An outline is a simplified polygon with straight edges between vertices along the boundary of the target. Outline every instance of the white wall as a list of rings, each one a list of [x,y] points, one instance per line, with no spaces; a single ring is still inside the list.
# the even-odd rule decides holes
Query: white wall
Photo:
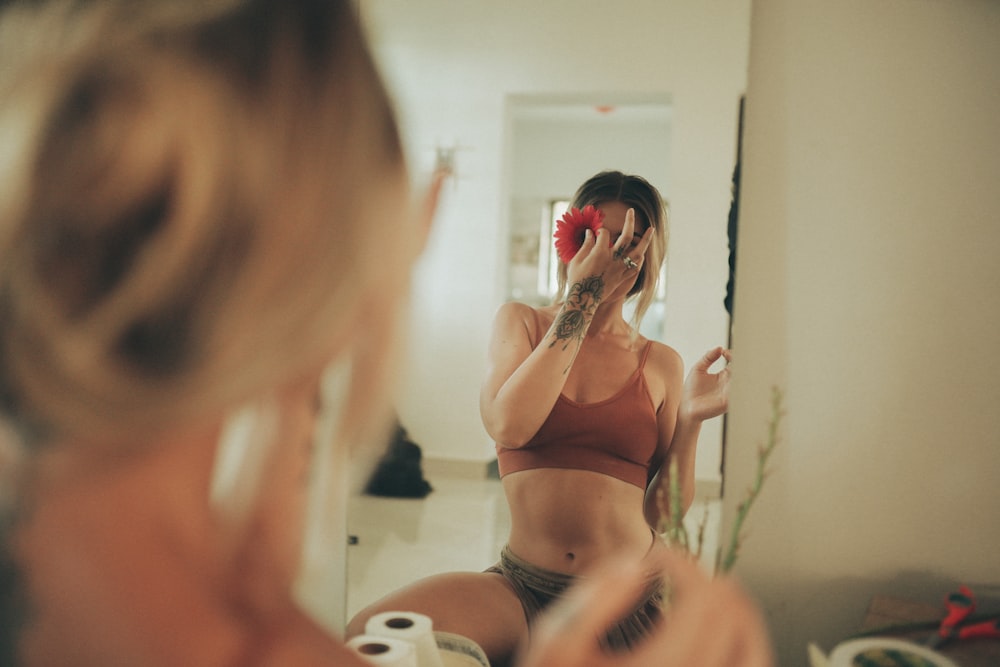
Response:
[[[575,120],[555,118],[526,118],[513,122],[515,164],[509,185],[513,196],[551,196],[557,193],[569,198],[584,180],[601,169],[618,168],[624,171],[643,175],[664,194],[669,191],[669,150],[671,130],[668,104],[662,104],[656,117],[618,121],[614,117],[603,119],[595,112],[594,117]]]
[[[485,351],[493,315],[503,298],[506,249],[504,162],[505,158],[504,109],[508,94],[663,93],[675,102],[670,170],[672,225],[666,341],[676,347],[689,365],[708,347],[726,342],[727,317],[721,304],[725,291],[727,251],[726,227],[739,98],[745,87],[749,0],[682,1],[635,0],[613,4],[567,0],[511,0],[491,3],[438,0],[361,0],[361,10],[379,60],[397,101],[415,168],[423,174],[432,166],[434,145],[457,145],[458,181],[449,185],[431,242],[417,275],[408,375],[398,404],[402,419],[427,456],[487,460],[493,449],[478,416],[478,389],[485,372]],[[706,450],[698,476],[718,477],[718,457],[711,444],[718,441],[718,423],[703,433]]]
[[[769,386],[779,384],[787,393],[786,439],[774,456],[772,474],[749,520],[749,534],[737,571],[766,607],[784,666],[804,664],[807,640],[828,648],[859,628],[873,593],[917,598],[935,604],[960,581],[984,595],[1000,591],[1000,356],[995,349],[1000,322],[1000,187],[1000,4],[983,0],[802,3],[797,0],[756,0],[753,7],[734,346],[738,360],[731,414],[723,523],[729,524],[754,465],[754,447],[764,434]]]

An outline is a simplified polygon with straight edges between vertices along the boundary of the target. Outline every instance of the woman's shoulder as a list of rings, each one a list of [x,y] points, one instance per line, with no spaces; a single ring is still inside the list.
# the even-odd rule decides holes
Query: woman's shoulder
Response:
[[[558,304],[550,305],[535,306],[519,301],[507,301],[498,308],[498,313],[512,313],[519,314],[523,316],[544,316],[551,319],[558,311],[560,307]]]
[[[535,308],[525,303],[517,301],[507,301],[500,305],[497,311],[497,316],[515,317],[513,316],[521,317],[528,316],[535,312]]]
[[[648,354],[646,362],[647,371],[651,371],[657,376],[662,377],[666,380],[683,381],[684,366],[682,357],[674,348],[662,342],[650,339],[644,339],[644,345],[648,346]]]
[[[535,307],[522,302],[510,301],[501,305],[498,309],[495,316],[495,328],[499,328],[523,327],[533,342],[539,340],[550,327],[558,309],[550,306]]]

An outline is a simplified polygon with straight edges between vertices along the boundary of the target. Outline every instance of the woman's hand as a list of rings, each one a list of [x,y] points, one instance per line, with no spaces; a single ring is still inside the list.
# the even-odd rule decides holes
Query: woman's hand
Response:
[[[603,283],[605,295],[609,294],[623,282],[629,280],[634,283],[645,257],[645,252],[652,240],[653,234],[652,228],[647,229],[639,242],[632,248],[635,226],[635,214],[633,209],[628,209],[625,216],[625,222],[621,233],[613,243],[608,229],[603,227],[595,234],[587,229],[584,242],[580,249],[567,266],[567,281],[570,286],[599,275]],[[631,263],[626,262],[626,257]]]
[[[738,584],[729,577],[710,578],[683,554],[660,549],[639,565],[610,567],[572,589],[570,594],[542,617],[518,663],[519,667],[685,667],[769,667],[774,663],[767,629],[760,611]],[[611,654],[601,648],[598,641],[608,627],[634,607],[648,580],[650,570],[661,573],[671,586],[670,605],[660,626],[631,652]]]
[[[706,353],[692,368],[685,382],[679,411],[679,415],[683,418],[696,421],[703,421],[724,414],[728,408],[728,393],[730,374],[728,363],[732,360],[730,351],[721,347],[716,347]],[[711,373],[710,368],[721,358],[725,359],[727,366],[717,373]]]

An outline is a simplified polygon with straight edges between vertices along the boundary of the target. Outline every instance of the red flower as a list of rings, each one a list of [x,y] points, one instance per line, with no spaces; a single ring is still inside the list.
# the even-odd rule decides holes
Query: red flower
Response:
[[[586,230],[591,229],[595,235],[602,226],[603,212],[592,205],[586,205],[583,210],[572,208],[563,215],[556,225],[556,230],[554,234],[555,247],[561,261],[568,264],[581,248],[584,242]]]

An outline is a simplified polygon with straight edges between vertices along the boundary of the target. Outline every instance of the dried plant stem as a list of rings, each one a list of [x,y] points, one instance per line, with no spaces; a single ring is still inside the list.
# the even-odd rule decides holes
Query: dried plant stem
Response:
[[[678,478],[678,471],[676,461],[671,459],[669,467],[670,511],[670,524],[673,533],[673,537],[672,541],[686,551],[690,551],[689,538],[688,533],[683,521],[683,504],[680,486]]]
[[[716,555],[716,574],[730,571],[735,564],[743,538],[743,526],[751,507],[761,492],[767,476],[767,464],[770,456],[779,442],[779,430],[784,413],[782,409],[783,395],[775,386],[772,390],[771,411],[766,442],[758,446],[757,466],[753,482],[744,499],[738,506],[728,545],[724,553],[720,550]],[[660,516],[657,531],[661,538],[671,547],[683,550],[688,553],[692,553],[690,537],[683,520],[682,498],[676,462],[671,460],[668,467],[668,482],[666,490],[661,486],[657,490],[656,498]],[[707,507],[698,524],[694,556],[696,560],[701,557],[708,518]]]
[[[657,505],[660,517],[657,531],[661,537],[669,546],[689,551],[689,536],[683,522],[683,516],[681,510],[681,496],[676,463],[672,460],[668,466],[668,485],[669,503],[662,485],[657,489]]]
[[[709,504],[706,502],[703,512],[698,524],[696,543],[697,547],[693,557],[697,560],[700,560],[702,553],[704,544],[705,534],[709,516]]]
[[[729,541],[725,554],[721,556],[716,568],[716,572],[726,573],[731,570],[736,561],[742,541],[742,533],[743,525],[751,507],[761,492],[767,473],[766,466],[769,458],[779,441],[779,427],[784,414],[782,407],[783,396],[778,387],[772,387],[771,414],[768,426],[768,434],[766,443],[758,447],[756,472],[752,485],[745,498],[738,506]]]
[[[660,513],[660,519],[657,531],[664,540],[672,547],[682,549],[693,556],[696,560],[700,559],[703,549],[709,514],[707,505],[698,522],[693,554],[689,531],[684,522],[684,517],[681,510],[682,506],[682,498],[676,463],[672,461],[668,468],[669,477],[668,482],[670,501],[669,507],[664,504],[664,494],[662,486],[657,490],[657,503]]]

